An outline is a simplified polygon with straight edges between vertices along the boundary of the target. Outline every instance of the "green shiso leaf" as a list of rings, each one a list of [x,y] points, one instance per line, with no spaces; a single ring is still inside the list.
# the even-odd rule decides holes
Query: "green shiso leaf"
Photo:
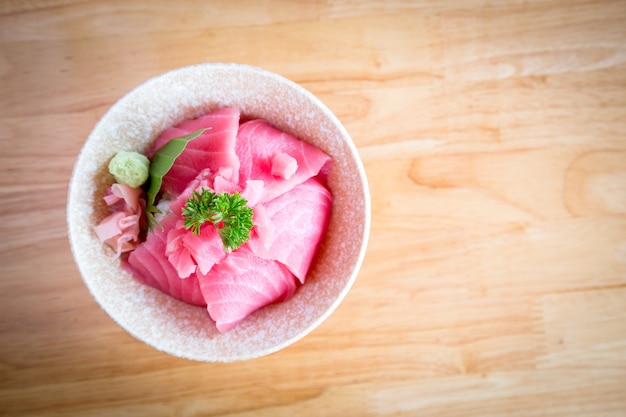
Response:
[[[183,152],[189,142],[198,137],[210,128],[206,128],[195,131],[185,136],[172,139],[155,153],[150,161],[149,178],[149,186],[147,191],[146,206],[146,214],[150,230],[155,226],[161,227],[154,215],[161,212],[155,205],[156,198],[161,189],[163,177],[167,174],[180,154]]]

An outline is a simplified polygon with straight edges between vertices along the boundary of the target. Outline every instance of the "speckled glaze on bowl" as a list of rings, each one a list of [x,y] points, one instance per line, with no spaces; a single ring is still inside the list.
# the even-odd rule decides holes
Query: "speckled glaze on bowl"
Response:
[[[370,195],[364,170],[356,149],[346,130],[326,106],[305,89],[281,76],[258,68],[237,64],[206,63],[177,69],[155,77],[140,85],[116,102],[94,128],[78,156],[70,183],[67,212],[69,235],[72,251],[82,277],[93,297],[114,320],[136,338],[157,349],[178,357],[201,361],[224,362],[249,359],[273,353],[295,342],[313,330],[333,312],[352,286],[362,263],[368,240],[370,224]],[[153,140],[166,128],[224,106],[238,106],[246,117],[267,119],[279,128],[324,150],[335,160],[328,182],[334,198],[330,223],[306,282],[289,301],[268,306],[254,313],[225,335],[218,333],[205,308],[187,305],[136,281],[120,268],[120,262],[111,250],[100,243],[92,227],[107,214],[107,209],[102,201],[106,188],[113,181],[106,169],[107,162],[119,150],[145,151]]]

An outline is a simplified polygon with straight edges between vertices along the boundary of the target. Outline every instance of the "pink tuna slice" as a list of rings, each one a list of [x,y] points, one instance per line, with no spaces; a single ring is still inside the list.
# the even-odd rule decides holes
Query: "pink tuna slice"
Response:
[[[169,203],[169,209],[174,213],[182,216],[182,209],[186,204],[187,200],[192,196],[193,191],[197,191],[199,192],[204,188],[211,189],[213,182],[213,175],[210,169],[203,169],[187,186],[184,191]]]
[[[277,129],[264,120],[256,119],[244,123],[240,126],[235,147],[240,163],[239,184],[244,184],[248,180],[263,180],[265,187],[265,194],[260,202],[268,201],[286,192],[310,178],[316,176],[325,165],[331,163],[331,158],[318,148]],[[272,166],[274,158],[283,153],[295,160],[297,168],[293,175],[277,176],[272,174]]]
[[[232,252],[220,263],[215,265],[207,275],[198,274],[201,290],[207,302],[207,309],[211,318],[215,321],[218,331],[225,332],[231,329],[253,312],[276,301],[284,301],[292,297],[296,288],[296,281],[293,275],[283,266],[277,262],[256,257],[245,245]]]
[[[223,192],[233,193],[238,192],[248,201],[248,206],[253,207],[263,195],[264,187],[263,181],[255,180],[250,180],[246,182],[244,189],[221,174],[224,170],[218,171],[217,175],[213,175],[209,169],[203,169],[195,179],[191,181],[182,193],[169,203],[169,208],[173,213],[182,214],[182,209],[186,204],[188,199],[191,198],[193,191],[201,192],[204,188],[219,194]]]
[[[259,201],[263,196],[265,186],[263,181],[259,180],[248,180],[242,192],[241,191],[241,196],[246,200],[249,207],[255,207]]]
[[[261,243],[266,249],[270,247],[274,239],[275,233],[275,227],[266,210],[264,205],[259,204],[254,207],[253,216],[253,227],[250,241],[257,245],[260,243],[254,241],[259,239]]]
[[[220,175],[216,175],[214,178],[212,190],[217,194],[220,194],[226,192],[232,194],[236,192],[241,192],[241,187],[236,183]]]
[[[129,255],[124,267],[139,281],[162,291],[177,299],[193,305],[206,306],[196,274],[192,274],[188,279],[180,279],[177,271],[168,260],[166,253],[167,234],[176,224],[178,216],[170,213],[160,221],[163,230],[156,228],[148,234],[146,240],[142,243]]]
[[[279,153],[273,157],[271,164],[271,174],[275,176],[280,177],[284,179],[288,179],[297,171],[298,165],[296,159],[285,153]]]
[[[255,255],[267,259],[276,260],[283,263],[303,284],[320,241],[327,227],[331,213],[332,197],[330,192],[321,183],[317,178],[311,178],[288,192],[268,202],[256,207],[254,220],[255,224],[254,232],[247,244]]]
[[[197,265],[190,251],[184,246],[184,237],[187,235],[188,231],[182,227],[177,226],[171,229],[168,233],[165,253],[169,262],[173,265],[181,279],[186,279],[196,272]]]
[[[167,239],[166,254],[170,262],[176,269],[180,278],[185,279],[197,271],[203,274],[207,274],[214,265],[222,260],[225,256],[224,246],[221,238],[217,230],[213,224],[206,224],[201,227],[200,234],[196,235],[189,230],[185,229],[182,220],[179,220],[176,226],[168,232]]]
[[[162,191],[176,196],[180,194],[187,186],[203,169],[207,168],[216,174],[221,167],[223,172],[229,172],[232,176],[231,181],[238,182],[239,161],[235,152],[235,145],[236,137],[239,126],[240,110],[236,108],[222,108],[195,119],[186,121],[174,127],[165,130],[155,141],[153,148],[148,154],[150,156],[171,139],[192,133],[202,128],[211,128],[187,144],[186,148],[176,160],[168,173],[163,177]]]

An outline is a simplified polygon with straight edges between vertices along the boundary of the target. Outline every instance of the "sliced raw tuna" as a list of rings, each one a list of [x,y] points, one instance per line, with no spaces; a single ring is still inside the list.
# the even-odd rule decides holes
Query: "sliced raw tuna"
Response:
[[[177,271],[179,278],[186,279],[197,271],[197,264],[189,249],[186,248],[184,244],[184,239],[188,232],[184,228],[178,227],[174,227],[168,232],[165,252],[168,260]]]
[[[167,234],[176,224],[178,216],[171,214],[161,219],[162,230],[156,228],[148,234],[146,240],[137,247],[127,258],[125,268],[141,282],[165,292],[175,298],[190,304],[202,306],[206,305],[197,277],[194,273],[186,279],[180,279],[177,271],[169,261],[166,255]]]
[[[200,234],[196,235],[184,228],[182,220],[179,220],[176,226],[168,232],[167,239],[166,254],[170,262],[176,269],[180,278],[187,278],[197,271],[206,274],[214,265],[222,260],[225,256],[224,246],[221,238],[216,228],[211,224],[206,224],[201,227]]]
[[[244,185],[247,180],[263,180],[265,187],[265,194],[260,202],[268,201],[282,194],[308,179],[317,175],[324,166],[331,163],[331,158],[319,149],[284,132],[280,131],[264,120],[256,119],[244,123],[240,126],[236,143],[236,152],[240,162],[239,183]],[[296,172],[289,171],[296,165]],[[276,176],[272,173],[273,166]]]
[[[289,155],[285,153],[279,153],[273,157],[271,164],[271,173],[273,176],[280,177],[284,179],[289,179],[297,170],[298,166],[297,162],[294,158]]]
[[[255,215],[255,227],[253,235],[247,244],[255,255],[268,259],[276,260],[283,263],[303,284],[319,243],[327,227],[330,216],[332,201],[331,193],[316,178],[312,178],[268,202],[256,207]]]
[[[237,183],[230,180],[220,175],[216,175],[213,180],[213,185],[212,189],[216,194],[220,194],[226,192],[232,194],[236,192],[241,192],[241,187]]]
[[[178,215],[182,215],[182,209],[186,204],[187,200],[192,196],[193,191],[201,192],[202,188],[212,189],[213,179],[213,175],[210,169],[204,169],[191,181],[187,185],[183,192],[178,195],[175,199],[169,202],[169,210]]]
[[[225,332],[232,328],[253,312],[276,301],[284,301],[292,297],[296,288],[296,279],[284,266],[277,262],[256,257],[245,245],[231,253],[221,262],[213,267],[207,275],[198,274],[201,290],[207,302],[207,309],[211,317],[216,323],[218,331]]]
[[[189,304],[205,306],[220,333],[231,329],[253,312],[274,302],[287,300],[293,296],[299,281],[304,282],[322,237],[326,230],[331,213],[332,197],[324,183],[332,164],[331,158],[319,149],[277,129],[264,120],[252,120],[239,125],[240,111],[234,108],[224,108],[166,130],[157,139],[149,157],[170,140],[208,127],[212,128],[189,143],[163,180],[162,190],[171,197],[160,223],[163,229],[153,229],[124,262],[125,268],[140,281]],[[192,191],[208,188],[218,192],[240,192],[254,210],[252,237],[246,244],[231,252],[225,252],[217,230],[206,224],[199,236],[183,228],[181,211]]]
[[[241,194],[244,199],[246,199],[248,207],[254,207],[259,201],[263,197],[265,186],[263,180],[247,180],[244,188]]]
[[[167,129],[156,139],[153,149],[147,154],[151,157],[153,153],[173,138],[183,136],[203,128],[211,128],[188,144],[182,154],[177,158],[169,172],[163,177],[162,190],[175,196],[179,195],[185,188],[202,170],[207,168],[216,174],[221,167],[223,172],[230,172],[231,180],[237,183],[239,168],[239,161],[235,151],[235,145],[236,137],[239,126],[240,110],[236,108],[221,108],[197,119],[186,121],[174,127]]]
[[[275,232],[275,227],[266,210],[264,205],[259,204],[254,207],[253,216],[253,226],[251,238],[249,241],[258,246],[259,242],[253,242],[258,239],[263,244],[265,248],[269,248],[274,240]]]

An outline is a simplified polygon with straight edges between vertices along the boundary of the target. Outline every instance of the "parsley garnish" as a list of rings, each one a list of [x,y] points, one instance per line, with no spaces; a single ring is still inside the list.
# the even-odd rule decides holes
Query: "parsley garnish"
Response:
[[[207,189],[202,188],[201,192],[193,191],[192,196],[187,201],[182,211],[184,219],[184,227],[191,230],[192,234],[200,234],[200,229],[203,224],[209,222],[215,226],[222,240],[226,251],[231,251],[236,249],[246,242],[250,237],[250,230],[253,226],[252,218],[253,214],[252,208],[246,206],[247,200],[237,192],[233,194],[226,192],[219,194]]]

